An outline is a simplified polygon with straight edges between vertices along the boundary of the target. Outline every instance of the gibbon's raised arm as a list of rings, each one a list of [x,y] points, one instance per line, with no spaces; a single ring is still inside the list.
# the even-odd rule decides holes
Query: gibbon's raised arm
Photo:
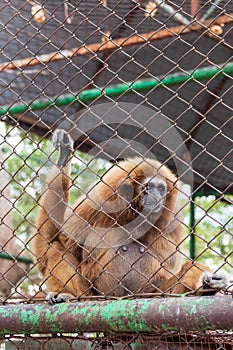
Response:
[[[71,156],[73,149],[73,142],[69,135],[62,130],[57,130],[53,136],[52,141],[56,149],[60,150],[60,155],[58,165],[54,165],[50,170],[47,176],[46,182],[47,186],[41,197],[36,224],[37,230],[34,240],[34,245],[35,253],[38,259],[38,267],[43,272],[47,263],[47,253],[50,243],[55,239],[58,232],[62,226],[69,196],[69,189],[71,184],[70,173],[70,166]]]

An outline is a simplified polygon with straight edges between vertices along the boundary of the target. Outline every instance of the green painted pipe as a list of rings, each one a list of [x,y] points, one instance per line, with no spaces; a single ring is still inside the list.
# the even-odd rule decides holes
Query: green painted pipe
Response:
[[[166,298],[137,299],[129,300],[121,299],[112,301],[92,301],[72,303],[63,303],[52,306],[45,303],[35,304],[24,304],[4,305],[0,306],[0,334],[4,335],[11,334],[38,334],[71,333],[95,332],[114,333],[132,332],[137,333],[141,332],[170,331],[186,330],[190,331],[221,330],[228,330],[233,329],[233,303],[232,296],[221,296]]]
[[[215,0],[210,7],[207,12],[203,15],[199,21],[200,21],[200,24],[203,20],[204,21],[211,16],[214,11],[218,9],[218,5],[220,4],[222,0]]]
[[[170,5],[166,4],[165,1],[161,0],[154,0],[154,1],[158,8],[160,8],[167,12],[170,15],[175,19],[182,24],[187,26],[190,25],[190,21],[179,12]]]
[[[190,236],[189,248],[190,254],[190,258],[194,260],[195,258],[196,253],[195,250],[195,198],[196,197],[192,196],[190,204],[190,227],[191,231]]]
[[[35,100],[34,102],[27,105],[23,104],[19,104],[11,106],[0,106],[0,117],[8,113],[9,115],[20,114],[29,111],[43,110],[47,108],[57,106],[61,107],[76,102],[86,103],[101,97],[113,97],[119,96],[125,93],[131,93],[149,90],[157,86],[166,86],[183,83],[187,81],[196,80],[198,81],[206,79],[210,79],[216,76],[217,77],[223,76],[224,74],[231,75],[233,74],[233,62],[223,65],[219,65],[220,68],[211,66],[194,70],[195,71],[188,71],[185,73],[177,73],[171,74],[162,79],[158,78],[138,80],[134,82],[131,82],[114,85],[101,89],[96,88],[94,89],[85,90],[78,94],[68,94],[58,97],[54,97],[43,100]]]
[[[33,260],[29,258],[20,256],[12,255],[14,254],[9,254],[5,252],[0,252],[0,259],[15,260],[19,262],[22,262],[26,264],[32,264],[33,262]]]

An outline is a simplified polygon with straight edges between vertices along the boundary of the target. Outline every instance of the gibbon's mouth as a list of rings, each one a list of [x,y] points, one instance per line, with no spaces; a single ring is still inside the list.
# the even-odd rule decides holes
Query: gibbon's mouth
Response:
[[[145,201],[147,202],[143,203],[143,212],[145,212],[149,214],[156,214],[161,213],[161,212],[163,208],[163,203],[161,202],[157,203],[150,201]]]

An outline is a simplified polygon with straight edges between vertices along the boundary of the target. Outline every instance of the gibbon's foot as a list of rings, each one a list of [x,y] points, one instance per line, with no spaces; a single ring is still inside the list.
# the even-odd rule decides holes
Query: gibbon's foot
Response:
[[[74,297],[70,294],[63,293],[49,292],[46,298],[49,304],[52,305],[59,303],[67,302]]]
[[[73,150],[73,143],[74,143],[71,137],[65,130],[61,129],[57,129],[54,133],[52,139],[53,144],[56,149],[59,150],[60,150],[60,154],[58,162],[58,165],[59,167],[64,166],[69,159],[70,156]]]
[[[223,273],[213,273],[209,272],[211,273],[205,273],[202,278],[203,288],[204,289],[213,289],[218,290],[223,289],[227,287],[228,281],[226,275]]]

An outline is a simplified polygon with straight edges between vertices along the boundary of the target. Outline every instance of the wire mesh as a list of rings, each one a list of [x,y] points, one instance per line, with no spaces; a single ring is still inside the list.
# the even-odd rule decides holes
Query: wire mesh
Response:
[[[1,45],[0,68],[0,158],[1,162],[0,205],[0,289],[2,305],[44,301],[48,292],[53,292],[49,302],[62,301],[66,292],[74,300],[102,300],[161,297],[177,295],[214,294],[218,289],[223,294],[231,294],[232,266],[232,128],[232,32],[233,10],[231,1],[182,1],[92,0],[88,2],[73,0],[56,1],[48,0],[33,1],[3,0],[0,6]],[[189,332],[165,331],[152,334],[70,334],[45,336],[4,336],[0,342],[1,349],[45,348],[162,349],[232,349],[232,336],[230,331],[216,329],[208,332]],[[57,135],[53,142],[57,148],[51,143],[51,134]],[[52,181],[45,178],[54,171]],[[64,133],[56,134],[56,129],[63,129]],[[72,162],[69,170],[67,164],[70,156]]]
[[[168,333],[165,335],[157,334],[150,336],[143,334],[139,335],[131,334],[114,335],[102,337],[103,336],[98,336],[95,340],[87,337],[82,337],[80,340],[70,336],[61,336],[58,338],[50,337],[52,338],[45,338],[41,336],[33,337],[17,337],[15,336],[10,339],[6,340],[6,349],[47,349],[105,349],[109,350],[116,349],[129,349],[128,344],[131,344],[131,348],[136,350],[147,349],[190,349],[194,350],[205,349],[225,349],[227,350],[232,348],[232,340],[230,336],[219,333],[214,334],[207,334],[205,338],[198,334],[188,334],[183,332],[178,335],[172,333]]]

